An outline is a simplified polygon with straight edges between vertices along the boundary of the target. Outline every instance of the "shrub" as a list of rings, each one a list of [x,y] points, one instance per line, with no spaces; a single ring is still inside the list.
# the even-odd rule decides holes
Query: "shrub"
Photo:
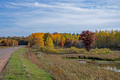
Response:
[[[111,52],[111,50],[107,48],[103,48],[101,49],[95,48],[97,49],[91,49],[89,53],[94,54],[110,54]]]
[[[75,47],[72,47],[69,49],[71,53],[80,53],[80,49]]]
[[[44,52],[48,51],[46,50],[48,49],[44,46],[40,47],[39,46],[39,51]]]
[[[43,46],[39,48],[39,51],[50,54],[58,53],[58,51],[57,50],[52,48],[48,48],[44,46]]]
[[[83,48],[80,49],[75,47],[71,47],[71,48],[59,49],[57,49],[59,53],[63,53],[72,54],[76,53],[74,54],[79,54],[84,52],[87,51]]]
[[[74,47],[69,48],[65,48],[53,49],[45,47],[39,47],[39,51],[46,53],[50,53],[53,54],[57,53],[57,54],[61,53],[66,54],[110,54],[111,53],[110,49],[106,48],[101,49],[95,48],[97,49],[91,49],[88,53],[88,50],[87,52],[85,48],[81,48],[81,49]]]

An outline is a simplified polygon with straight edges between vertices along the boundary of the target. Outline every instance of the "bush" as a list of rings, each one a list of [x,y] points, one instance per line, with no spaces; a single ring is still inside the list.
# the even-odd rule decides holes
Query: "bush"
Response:
[[[74,47],[69,48],[65,48],[53,49],[45,47],[39,47],[39,51],[46,53],[53,54],[60,54],[58,53],[65,54],[110,54],[111,53],[110,49],[106,48],[101,49],[95,48],[97,49],[91,49],[88,53],[88,50],[87,52],[85,48],[81,48],[81,49]]]
[[[111,52],[111,50],[107,48],[103,48],[101,49],[95,48],[97,49],[91,49],[89,53],[94,54],[110,54]]]
[[[81,49],[75,47],[71,47],[70,49],[69,47],[69,53],[74,53],[79,54],[81,51]]]
[[[47,50],[48,49],[44,46],[40,47],[39,46],[39,50],[42,52],[46,52]]]
[[[44,46],[40,47],[39,46],[39,51],[50,54],[51,52],[51,54],[58,53],[58,51],[56,49],[48,48]]]
[[[79,54],[84,52],[87,51],[83,48],[80,49],[75,47],[71,47],[71,48],[59,49],[58,48],[59,53],[66,53],[70,54],[74,53]]]

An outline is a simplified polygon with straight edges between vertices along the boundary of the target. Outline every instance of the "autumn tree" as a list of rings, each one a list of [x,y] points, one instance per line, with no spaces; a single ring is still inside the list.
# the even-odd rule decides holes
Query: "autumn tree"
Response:
[[[46,43],[47,38],[49,37],[53,38],[52,37],[50,33],[45,33],[43,37],[44,39],[44,43],[46,47],[45,41]]]
[[[57,33],[54,33],[52,36],[53,42],[54,42],[56,46],[58,46],[61,40],[61,34]]]
[[[48,36],[45,42],[45,46],[49,48],[54,48],[53,41],[51,37],[49,36]]]
[[[72,44],[72,46],[77,47],[78,45],[78,40],[74,40]]]
[[[79,38],[79,35],[75,34],[76,33],[72,34],[68,33],[63,33],[63,34],[65,38],[65,39],[69,39],[73,41],[76,40],[80,39]]]
[[[8,46],[9,45],[7,41],[7,39],[2,39],[1,41],[1,45],[4,46]]]
[[[66,47],[71,47],[72,45],[72,40],[68,39],[66,39],[65,44]]]
[[[18,41],[14,40],[13,40],[9,38],[10,39],[2,39],[0,40],[0,44],[3,46],[17,46],[18,45]]]
[[[95,34],[96,38],[97,38],[95,46],[99,48],[119,48],[120,46],[120,31],[115,30],[117,31],[109,30],[111,31],[106,30],[104,31],[96,31]]]
[[[94,33],[87,30],[88,31],[83,31],[80,35],[79,40],[83,40],[83,42],[87,51],[88,51],[92,48],[94,43],[95,43],[95,38]]]
[[[64,47],[65,42],[65,38],[62,34],[61,38],[61,42],[60,40],[59,46]]]
[[[32,33],[28,38],[28,42],[30,43],[28,43],[31,47],[32,45],[37,46],[44,46],[44,38],[43,40],[44,33]]]

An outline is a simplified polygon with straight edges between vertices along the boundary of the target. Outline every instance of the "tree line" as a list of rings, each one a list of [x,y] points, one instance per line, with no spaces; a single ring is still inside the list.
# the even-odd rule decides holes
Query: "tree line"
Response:
[[[50,34],[52,33],[33,33],[27,37],[21,36],[23,37],[16,37],[18,36],[10,37],[0,37],[0,45],[4,46],[8,46],[23,45],[27,45],[31,47],[32,46],[44,46],[48,47],[53,48],[57,46],[58,47],[69,47],[67,48],[71,47],[84,48],[84,47],[88,48],[86,47],[93,48],[91,47],[96,48],[120,48],[120,31],[116,30],[114,31],[112,30],[108,31],[110,30],[107,30],[103,31],[98,31],[92,32],[88,31],[84,31],[80,34],[76,33],[78,34],[72,33],[74,34],[68,33],[57,33],[57,32]]]
[[[13,37],[7,36],[9,37],[0,37],[0,46],[12,46],[23,45],[27,45],[28,43],[27,37],[21,36],[23,37],[19,37],[15,36]]]
[[[104,31],[97,31],[96,30],[95,35],[97,39],[96,42],[95,47],[102,48],[120,48],[120,31],[116,30],[115,31],[111,30],[111,31],[106,30]]]
[[[120,48],[120,31],[116,30],[115,31],[111,30],[111,31],[106,30],[104,31],[95,31],[97,32],[84,31],[80,34],[76,33],[78,34],[72,33],[74,34],[68,33],[58,33],[56,32],[52,34],[48,33],[31,33],[33,34],[29,35],[28,40],[28,45],[31,46],[44,46],[48,47],[53,48],[57,46],[62,47],[70,47],[85,48],[83,47],[88,48],[86,47],[93,48],[91,47],[96,48]],[[84,38],[87,39],[85,42]]]

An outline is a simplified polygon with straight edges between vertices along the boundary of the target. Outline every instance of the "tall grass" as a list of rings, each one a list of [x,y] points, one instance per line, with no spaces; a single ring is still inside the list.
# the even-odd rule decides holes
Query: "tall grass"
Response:
[[[89,53],[85,54],[64,54],[61,56],[65,58],[78,59],[87,59],[100,60],[113,61],[117,61],[115,60],[120,61],[120,51],[111,51],[111,53],[109,54],[93,54]]]
[[[46,54],[42,52],[38,51],[40,52],[35,52],[35,51],[30,54],[38,53],[34,55],[38,56],[37,57],[38,59],[37,65],[51,74],[57,79],[55,80],[119,80],[120,78],[120,73],[118,73],[110,71],[103,69],[99,69],[97,66],[88,64],[82,64],[71,60],[65,59],[64,60],[63,56],[54,54]],[[74,55],[76,55],[75,53]]]

